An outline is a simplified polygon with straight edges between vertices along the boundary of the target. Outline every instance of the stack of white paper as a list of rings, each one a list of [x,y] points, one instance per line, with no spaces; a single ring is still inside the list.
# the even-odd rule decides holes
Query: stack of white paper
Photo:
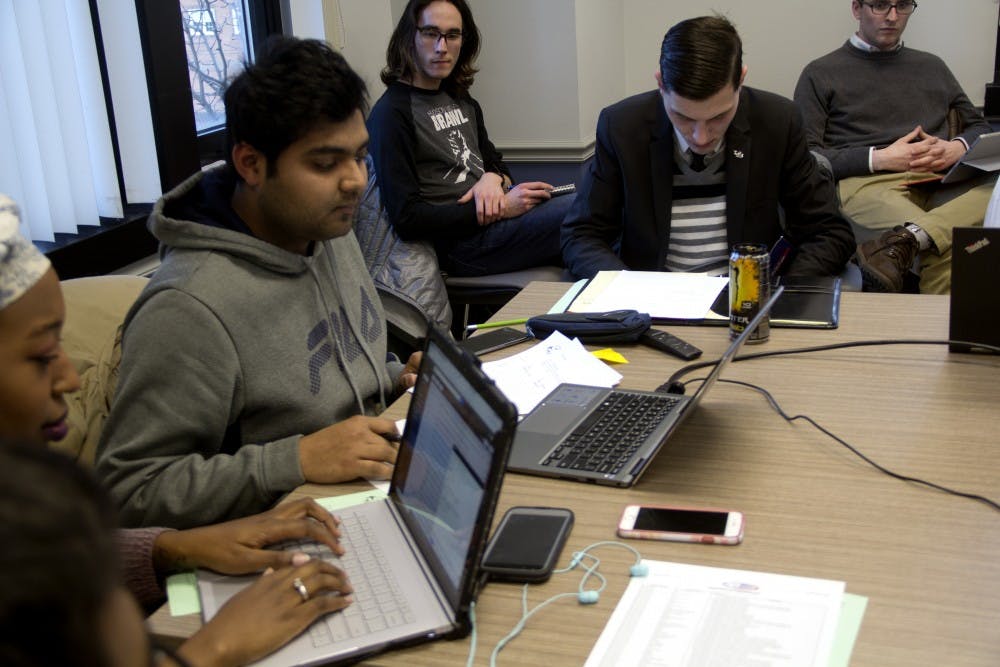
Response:
[[[757,667],[827,667],[833,645],[844,592],[844,582],[647,560],[649,576],[633,578],[584,667],[610,667],[620,665],[642,665],[646,667],[725,667],[735,665],[753,665]]]
[[[526,415],[560,383],[570,383],[593,386],[614,387],[623,376],[589,353],[578,339],[571,340],[556,330],[543,341],[520,353],[501,360],[484,363],[482,368],[498,387],[516,406],[520,415]]]
[[[721,291],[728,283],[728,277],[714,277],[699,273],[632,271],[601,271],[567,309],[571,312],[602,312],[620,309],[631,309],[650,314],[654,318],[698,320],[708,317],[712,306]]]

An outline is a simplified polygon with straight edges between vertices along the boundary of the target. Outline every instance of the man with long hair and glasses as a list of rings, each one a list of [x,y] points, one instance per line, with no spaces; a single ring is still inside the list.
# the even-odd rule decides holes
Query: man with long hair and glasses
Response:
[[[742,42],[734,26],[722,16],[706,16],[683,21],[669,29],[662,41],[655,89],[627,98],[601,111],[597,124],[595,154],[562,230],[564,258],[575,275],[588,278],[602,270],[728,272],[729,247],[737,242],[775,243],[783,234],[793,248],[785,276],[795,278],[836,275],[842,271],[854,250],[854,238],[849,225],[836,208],[833,182],[822,175],[807,148],[800,114],[790,100],[744,85],[747,69],[742,62]]]
[[[465,0],[410,0],[392,35],[387,51],[387,64],[380,76],[388,88],[372,109],[368,122],[371,154],[390,224],[401,239],[433,241],[442,267],[453,275],[474,276],[507,272],[540,265],[561,265],[558,230],[572,197],[550,198],[551,185],[540,181],[514,184],[509,170],[487,134],[482,108],[469,92],[477,70],[474,64],[480,48],[480,34]]]
[[[906,47],[900,39],[918,4],[915,0],[852,0],[851,7],[859,29],[838,49],[808,64],[801,74],[793,96],[803,111],[811,149],[831,162],[845,212],[862,226],[884,232],[859,246],[857,256],[867,290],[897,292],[904,288],[904,278],[919,254],[921,292],[946,294],[950,292],[951,228],[981,225],[996,176],[985,176],[945,187],[909,187],[905,184],[951,168],[978,137],[992,129],[971,102],[946,64],[938,56]],[[959,134],[950,137],[949,111],[958,114]]]

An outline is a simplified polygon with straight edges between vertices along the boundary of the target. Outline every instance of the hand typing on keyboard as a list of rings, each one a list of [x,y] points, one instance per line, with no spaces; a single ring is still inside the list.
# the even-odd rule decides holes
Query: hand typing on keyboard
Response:
[[[340,530],[338,522],[331,514],[312,499],[302,499],[280,505],[269,511],[241,519],[195,529],[163,532],[155,540],[153,550],[154,566],[157,572],[165,573],[202,567],[226,574],[245,574],[292,565],[295,552],[265,549],[269,545],[294,539],[305,539],[324,545],[339,556],[345,551],[340,544]]]
[[[363,477],[367,479],[390,479],[396,458],[396,447],[393,441],[398,439],[395,423],[388,419],[358,415],[300,438],[299,455],[302,471],[307,481],[319,483],[335,483]]]
[[[219,610],[216,616],[180,647],[177,653],[192,665],[244,665],[266,656],[302,632],[321,616],[350,607],[353,589],[340,569],[320,559],[314,559],[301,566],[269,572],[261,576],[255,583],[241,591]]]
[[[337,559],[322,545],[305,541],[284,544],[283,548],[304,553],[317,560],[324,560],[341,568],[349,580],[355,601],[340,614],[330,616],[322,623],[314,624],[308,631],[314,647],[324,645],[414,622],[416,617],[390,564],[391,559],[387,558],[368,518],[357,514],[350,507],[341,513],[341,540],[347,551]]]

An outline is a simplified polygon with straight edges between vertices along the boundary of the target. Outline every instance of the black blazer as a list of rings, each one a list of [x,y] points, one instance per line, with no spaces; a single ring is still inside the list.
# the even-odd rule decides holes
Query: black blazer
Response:
[[[789,277],[839,274],[857,248],[850,225],[840,213],[832,180],[821,174],[807,146],[800,112],[789,99],[743,86],[736,114],[725,135],[728,244],[744,242],[774,243],[783,233],[796,249],[786,273]],[[662,270],[669,244],[675,134],[657,90],[630,97],[602,110],[598,121],[595,154],[562,229],[562,251],[568,266],[577,277],[592,277],[599,270]]]

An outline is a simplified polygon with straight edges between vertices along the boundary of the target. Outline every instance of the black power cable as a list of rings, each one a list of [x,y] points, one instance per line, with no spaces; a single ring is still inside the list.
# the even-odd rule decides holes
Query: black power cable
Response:
[[[739,355],[733,358],[733,362],[743,361],[776,356],[825,351],[858,347],[893,345],[949,345],[979,348],[1000,354],[1000,347],[979,343],[974,343],[966,341],[907,339],[883,339],[879,340],[856,341],[800,348],[792,348]],[[684,383],[680,383],[680,378],[689,373],[698,369],[717,365],[721,359],[716,359],[687,365],[678,370],[655,390],[659,392],[684,393]]]
[[[824,427],[807,415],[788,415],[769,391],[752,383],[731,379],[719,378],[719,382],[725,382],[749,388],[763,395],[773,409],[789,423],[800,420],[805,421],[821,432],[846,448],[862,460],[880,472],[898,480],[918,484],[953,495],[980,502],[995,510],[1000,511],[1000,504],[984,496],[955,490],[923,479],[897,473],[876,462],[855,447]],[[947,345],[974,346],[1000,353],[1000,347],[963,341],[919,340],[873,340],[871,341],[858,341],[802,348],[795,348],[754,353],[735,357],[732,361],[741,361],[774,356],[859,347],[883,345]],[[684,393],[686,382],[681,382],[680,378],[697,369],[715,365],[720,361],[716,360],[687,365],[673,374],[657,391],[669,391],[673,393]],[[687,382],[697,382],[705,378],[699,378]]]

